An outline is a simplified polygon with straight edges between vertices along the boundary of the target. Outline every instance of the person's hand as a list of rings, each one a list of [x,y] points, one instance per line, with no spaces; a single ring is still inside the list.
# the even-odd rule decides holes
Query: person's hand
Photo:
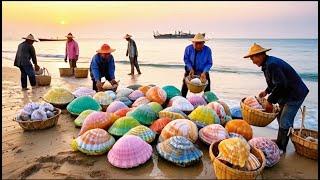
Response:
[[[98,90],[99,91],[103,91],[103,86],[102,88],[103,84],[99,81],[97,81],[96,86]]]
[[[206,74],[205,73],[201,73],[200,79],[202,83],[206,82]]]
[[[194,75],[194,70],[192,68],[189,73],[190,78],[192,78]]]
[[[39,71],[40,67],[40,65],[39,67],[36,63],[34,66],[35,66],[35,71]]]
[[[265,111],[268,113],[272,113],[273,111],[273,105],[271,103],[267,102],[266,104]]]
[[[265,91],[263,91],[259,93],[259,97],[262,98],[264,98],[267,94],[267,92]]]
[[[66,58],[65,56],[64,61],[67,62],[67,57]]]
[[[75,61],[77,61],[79,56],[77,55],[76,54]]]

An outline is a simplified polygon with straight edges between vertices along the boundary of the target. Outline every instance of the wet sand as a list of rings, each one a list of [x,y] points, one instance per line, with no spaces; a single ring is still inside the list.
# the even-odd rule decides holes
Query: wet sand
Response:
[[[106,154],[99,156],[88,156],[80,152],[72,152],[69,145],[72,139],[76,137],[80,129],[75,128],[73,123],[74,117],[72,117],[65,111],[61,114],[57,126],[49,129],[37,131],[24,131],[16,122],[12,121],[15,116],[17,111],[23,107],[26,103],[33,101],[42,101],[41,98],[47,91],[51,87],[41,87],[23,92],[20,86],[20,71],[16,68],[2,67],[2,74],[2,170],[2,179],[39,179],[96,178],[147,179],[154,178],[160,179],[167,178],[174,178],[179,179],[183,178],[210,179],[214,179],[215,176],[208,152],[208,146],[199,141],[196,144],[204,154],[201,162],[191,167],[183,168],[172,164],[160,158],[155,151],[155,143],[153,144],[154,150],[152,157],[148,162],[136,168],[128,169],[120,169],[112,166],[107,160]],[[280,162],[272,168],[265,168],[263,172],[263,176],[258,178],[271,179],[318,179],[318,161],[311,160],[296,154],[293,145],[290,140],[286,154],[282,156]],[[154,84],[161,86],[165,84],[172,84],[180,89],[181,81],[177,82],[170,76],[181,76],[183,72],[177,72],[170,69],[158,69],[157,74],[152,70],[145,68],[142,75],[131,78],[125,74],[129,72],[117,70],[117,77],[121,77],[120,87],[138,83],[143,85]],[[59,78],[55,73],[52,78],[51,86],[61,85],[73,91],[76,87],[81,86],[91,87],[91,79]],[[254,137],[264,136],[265,137],[276,138],[277,131],[269,128],[265,128],[253,127],[254,133]],[[129,65],[124,67],[129,70]],[[168,77],[162,77],[164,73]]]

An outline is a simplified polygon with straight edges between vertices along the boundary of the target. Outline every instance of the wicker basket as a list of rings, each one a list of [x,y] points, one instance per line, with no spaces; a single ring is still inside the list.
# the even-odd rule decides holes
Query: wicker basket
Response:
[[[318,139],[318,132],[316,131],[311,130],[307,129],[302,129],[301,134],[301,136],[298,135],[299,129],[294,129],[291,133],[290,137],[292,142],[293,143],[297,153],[301,155],[311,159],[318,160],[318,143],[312,142],[305,139],[306,137],[310,136],[314,138]]]
[[[252,108],[249,106],[243,103],[245,99],[246,98],[243,98],[240,103],[241,110],[243,118],[243,120],[247,121],[250,125],[262,127],[264,127],[271,123],[277,116],[279,112],[279,106],[275,105],[272,106],[274,106],[273,110],[275,111],[271,113],[269,113],[263,112],[263,111]],[[268,101],[264,98],[263,98],[261,103],[263,107],[265,107],[265,103]]]
[[[87,78],[88,76],[88,70],[90,69],[86,68],[74,68],[75,77],[78,78]]]
[[[203,91],[206,87],[208,85],[208,81],[205,82],[207,83],[203,83],[200,85],[196,85],[191,83],[190,80],[191,80],[189,76],[188,76],[186,77],[185,78],[185,82],[187,86],[190,91],[190,92],[195,93],[199,93]],[[195,76],[192,78],[194,78],[199,76]]]
[[[38,86],[49,86],[51,83],[51,77],[47,69],[45,68],[43,68],[43,75],[36,75],[36,81]],[[46,74],[47,71],[47,76]]]
[[[212,163],[215,174],[218,180],[219,179],[255,179],[260,175],[261,175],[266,163],[266,160],[264,155],[262,151],[256,148],[255,147],[251,148],[251,153],[256,156],[261,164],[261,165],[257,170],[251,171],[243,171],[236,169],[230,167],[223,163],[219,160],[216,157],[213,152],[213,147],[218,145],[218,143],[213,143],[210,145],[209,152],[210,158]]]
[[[61,113],[61,109],[55,108],[56,112],[57,111],[59,112],[54,116],[45,120],[35,121],[23,121],[15,118],[14,121],[18,122],[21,127],[25,130],[37,130],[46,129],[55,126],[57,124],[59,117]]]
[[[73,72],[71,68],[59,68],[60,76],[60,77],[64,77],[67,76],[68,77],[73,76]]]

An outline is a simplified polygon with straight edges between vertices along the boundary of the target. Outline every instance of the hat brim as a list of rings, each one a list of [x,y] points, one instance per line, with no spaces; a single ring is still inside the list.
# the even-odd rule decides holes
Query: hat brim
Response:
[[[38,40],[27,38],[23,37],[22,39],[32,40],[33,41],[38,42]]]
[[[247,58],[254,55],[264,52],[268,52],[267,51],[271,50],[271,48],[269,49],[265,49],[252,53],[249,54],[243,57],[243,58]]]
[[[71,38],[76,38],[73,36],[68,35],[64,37]]]
[[[131,38],[133,36],[125,36],[124,39]]]
[[[116,49],[110,49],[109,51],[105,51],[99,50],[96,51],[97,53],[106,54],[114,52]]]
[[[202,42],[209,41],[209,39],[205,39],[199,40],[190,39],[190,41],[195,42]]]

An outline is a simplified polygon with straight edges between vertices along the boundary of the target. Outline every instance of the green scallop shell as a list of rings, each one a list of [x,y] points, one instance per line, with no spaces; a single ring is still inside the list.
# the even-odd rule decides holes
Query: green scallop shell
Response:
[[[140,105],[132,111],[128,112],[127,115],[127,116],[132,117],[139,121],[142,124],[147,125],[151,125],[153,121],[157,119],[158,117],[157,113],[154,112],[150,106],[146,105]]]
[[[213,92],[207,91],[208,92],[204,92],[203,97],[208,103],[215,101],[219,100],[218,99],[218,98]]]
[[[181,91],[177,88],[176,87],[171,85],[168,85],[161,88],[167,93],[167,99],[170,99],[176,96],[181,96]]]
[[[80,113],[80,114],[74,121],[75,126],[80,127],[81,127],[86,117],[93,112],[96,112],[93,110],[86,110]]]
[[[150,143],[155,140],[156,135],[151,129],[143,125],[138,125],[140,126],[137,126],[129,130],[125,135],[133,135],[138,136],[148,143]]]
[[[67,109],[71,114],[78,115],[82,112],[86,110],[92,109],[90,110],[100,111],[102,108],[98,102],[96,100],[89,96],[82,96],[73,100],[72,102],[68,104]]]
[[[148,104],[154,112],[158,114],[162,109],[163,111],[163,108],[159,103],[155,102],[152,102],[148,103]]]
[[[109,133],[116,136],[122,136],[128,132],[131,129],[139,125],[140,125],[139,121],[138,121],[132,117],[122,117],[118,119],[117,119],[113,124],[108,130]]]

